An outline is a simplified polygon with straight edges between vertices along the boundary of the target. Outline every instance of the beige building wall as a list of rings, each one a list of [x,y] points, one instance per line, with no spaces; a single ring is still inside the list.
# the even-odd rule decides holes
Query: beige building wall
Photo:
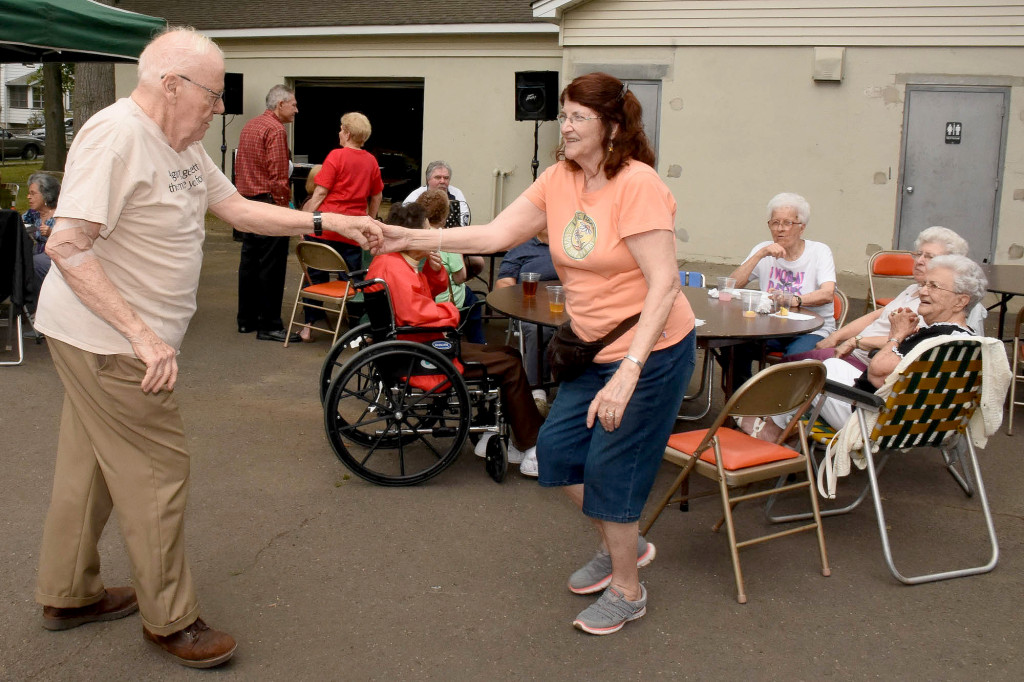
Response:
[[[598,68],[629,77],[662,76],[659,171],[680,205],[677,220],[679,258],[739,264],[756,242],[769,238],[763,207],[776,192],[793,191],[806,196],[813,210],[805,236],[831,245],[838,269],[863,274],[868,254],[893,245],[906,83],[953,82],[1012,85],[1003,191],[999,208],[996,262],[1018,258],[1024,236],[1024,64],[1020,50],[1009,48],[847,48],[845,75],[842,83],[817,83],[812,80],[813,47],[710,47],[672,48],[567,48],[562,74],[566,80]]]
[[[423,165],[440,157],[453,166],[453,184],[463,190],[472,209],[474,222],[489,221],[495,210],[509,203],[532,183],[530,164],[533,156],[534,124],[514,120],[514,72],[528,70],[560,70],[562,53],[554,33],[542,35],[483,35],[267,38],[214,38],[226,54],[226,71],[244,73],[244,115],[234,117],[225,131],[229,153],[236,145],[241,128],[248,119],[263,111],[265,93],[275,84],[300,78],[424,78]],[[553,121],[540,126],[540,170],[553,163],[553,152],[558,141],[558,127]],[[203,142],[214,161],[220,162],[221,122],[217,116]],[[135,85],[134,67],[117,67],[118,96],[126,96]],[[301,125],[302,101],[296,125]]]

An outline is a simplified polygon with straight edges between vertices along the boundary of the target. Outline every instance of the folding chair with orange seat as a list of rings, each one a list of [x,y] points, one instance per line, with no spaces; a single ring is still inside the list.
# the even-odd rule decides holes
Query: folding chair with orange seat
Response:
[[[759,543],[804,531],[816,531],[823,576],[830,575],[805,431],[799,418],[821,391],[825,382],[825,365],[816,359],[774,365],[760,372],[742,385],[730,398],[710,428],[674,434],[669,439],[663,458],[683,469],[670,486],[642,531],[646,535],[665,507],[672,503],[717,494],[713,491],[672,498],[693,472],[718,482],[724,517],[713,528],[717,533],[724,521],[727,531],[739,603],[747,602],[738,550]],[[732,510],[739,502],[767,497],[780,491],[807,489],[814,522],[737,542]],[[733,417],[768,417],[795,411],[795,416],[775,443],[760,440],[724,425]],[[779,477],[802,472],[807,478],[784,486],[749,492],[750,485],[763,481],[776,481]],[[781,445],[795,435],[798,440],[800,452]],[[729,495],[734,488],[742,488],[739,494]]]
[[[291,314],[286,337],[290,336],[294,328],[319,329],[333,334],[332,346],[337,339],[341,326],[345,320],[345,310],[347,302],[356,295],[348,278],[350,273],[341,255],[331,247],[320,243],[303,241],[296,244],[296,253],[302,272],[300,282]],[[332,313],[337,312],[337,320],[333,327],[325,328],[295,319],[300,312],[300,305],[302,309],[309,308]],[[310,268],[329,273],[345,274],[346,279],[313,284],[309,274]],[[337,309],[323,304],[334,303]],[[288,346],[287,337],[284,346]]]
[[[871,306],[871,310],[883,307],[893,300],[894,296],[883,296],[880,291],[875,290],[877,280],[895,279],[913,281],[914,256],[911,251],[897,250],[883,250],[877,252],[870,257],[868,263],[869,295],[867,304]]]

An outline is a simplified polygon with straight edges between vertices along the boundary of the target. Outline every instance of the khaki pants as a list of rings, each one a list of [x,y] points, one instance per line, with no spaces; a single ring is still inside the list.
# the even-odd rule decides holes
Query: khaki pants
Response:
[[[50,338],[47,343],[65,390],[51,502],[44,529],[36,594],[38,603],[58,607],[79,607],[99,601],[104,592],[97,544],[112,509],[117,510],[133,572],[143,624],[152,633],[165,636],[188,626],[198,617],[198,604],[185,556],[184,525],[190,462],[185,446],[183,425],[173,393],[146,394],[139,388],[146,369],[140,360],[124,355],[97,355]]]

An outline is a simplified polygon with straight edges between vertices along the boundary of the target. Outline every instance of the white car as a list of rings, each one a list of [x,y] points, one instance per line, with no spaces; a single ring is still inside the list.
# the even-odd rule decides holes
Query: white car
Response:
[[[70,139],[73,134],[73,118],[68,118],[64,120],[66,137]],[[29,134],[40,139],[45,139],[45,127],[40,127],[30,131]]]

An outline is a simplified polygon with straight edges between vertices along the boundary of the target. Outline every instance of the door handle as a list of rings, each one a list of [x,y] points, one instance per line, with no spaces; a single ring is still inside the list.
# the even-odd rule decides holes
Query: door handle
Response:
[[[912,186],[907,186],[906,189],[906,193],[909,194],[913,194],[914,190],[914,187]]]

